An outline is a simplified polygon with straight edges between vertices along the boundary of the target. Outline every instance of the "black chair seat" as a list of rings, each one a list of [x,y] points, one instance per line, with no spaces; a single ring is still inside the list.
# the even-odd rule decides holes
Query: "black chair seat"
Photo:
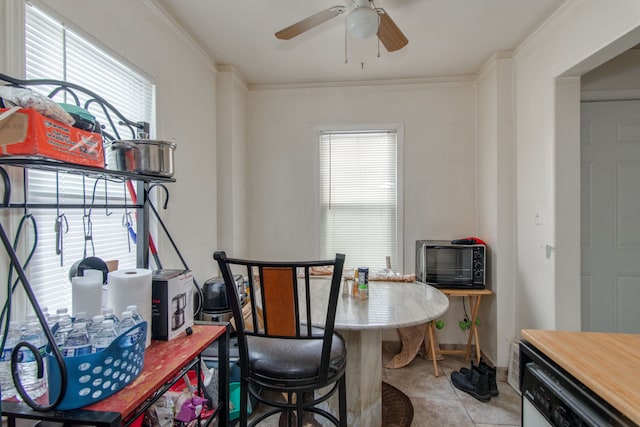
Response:
[[[280,384],[284,382],[293,383],[300,385],[317,382],[320,369],[323,342],[321,338],[270,338],[255,336],[247,336],[249,351],[249,369],[255,375],[260,376],[261,380]],[[332,382],[334,374],[342,372],[346,365],[346,349],[344,341],[340,335],[334,333],[333,337],[329,367],[330,371],[328,382]]]

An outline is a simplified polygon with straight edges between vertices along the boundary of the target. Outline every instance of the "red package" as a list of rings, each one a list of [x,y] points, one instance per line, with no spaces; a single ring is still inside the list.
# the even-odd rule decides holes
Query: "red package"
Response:
[[[104,168],[104,159],[103,140],[100,134],[81,130],[47,117],[30,108],[22,108],[0,121],[0,155],[32,156],[43,157],[81,165]],[[0,107],[0,114],[8,110]]]

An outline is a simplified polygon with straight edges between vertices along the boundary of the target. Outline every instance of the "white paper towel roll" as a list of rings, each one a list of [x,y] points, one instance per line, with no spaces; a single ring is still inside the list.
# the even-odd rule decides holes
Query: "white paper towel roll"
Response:
[[[152,290],[152,274],[151,270],[145,269],[126,269],[122,270],[118,270],[108,273],[107,281],[108,295],[108,306],[113,308],[115,314],[119,317],[128,305],[137,305],[138,311],[147,323],[147,333],[146,346],[149,346],[151,339],[151,322]]]
[[[85,312],[89,318],[101,313],[102,297],[102,280],[96,276],[77,276],[72,278],[72,313],[75,314],[81,312]]]

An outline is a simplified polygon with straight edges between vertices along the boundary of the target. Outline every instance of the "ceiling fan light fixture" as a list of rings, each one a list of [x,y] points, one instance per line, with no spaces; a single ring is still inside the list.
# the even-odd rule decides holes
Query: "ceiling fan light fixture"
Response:
[[[367,39],[377,34],[379,25],[379,18],[377,10],[367,7],[358,7],[346,16],[345,24],[348,32],[355,37],[362,39]]]

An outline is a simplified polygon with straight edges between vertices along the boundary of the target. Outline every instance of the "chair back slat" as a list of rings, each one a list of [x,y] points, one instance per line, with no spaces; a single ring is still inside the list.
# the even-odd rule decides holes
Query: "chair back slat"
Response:
[[[306,298],[305,302],[306,306],[306,336],[312,336],[312,318],[311,320],[312,313],[311,302],[311,298]],[[304,272],[304,277],[305,295],[311,295],[310,282],[310,278],[311,276],[310,271],[310,267],[306,265]]]
[[[263,297],[263,318],[265,335],[296,336],[299,335],[296,305],[297,305],[295,287],[292,277],[292,270],[287,268],[280,268],[267,267],[262,268],[261,283],[261,289]]]
[[[252,326],[252,330],[256,331],[260,330],[259,320],[262,318],[260,313],[257,312],[256,309],[259,305],[257,304],[255,292],[251,291],[249,293],[251,302],[249,306]],[[250,290],[254,289],[255,285],[254,282],[254,278],[252,272],[252,267],[249,265],[247,265],[247,271],[248,285]],[[234,305],[232,301],[232,310],[234,313],[234,317],[238,318],[236,313],[233,307]],[[226,277],[225,282],[226,284]],[[235,328],[238,329],[238,327]]]

